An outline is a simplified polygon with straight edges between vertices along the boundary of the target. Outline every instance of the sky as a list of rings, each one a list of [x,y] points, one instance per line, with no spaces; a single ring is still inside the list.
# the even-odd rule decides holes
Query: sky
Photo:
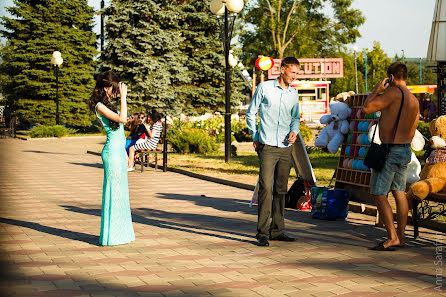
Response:
[[[384,51],[388,56],[393,58],[396,54],[401,56],[404,49],[404,56],[411,58],[426,57],[436,0],[353,0],[352,7],[360,10],[366,18],[365,22],[359,29],[361,36],[354,45],[348,45],[351,49],[355,44],[360,52],[363,49],[373,49],[373,41],[378,41]],[[0,0],[0,15],[6,15],[5,7],[12,5],[13,0]],[[96,10],[100,8],[100,0],[88,0],[88,3]],[[99,19],[95,17],[95,31],[99,34]],[[111,0],[106,0],[105,2],[106,6]],[[4,38],[0,42],[5,43]]]

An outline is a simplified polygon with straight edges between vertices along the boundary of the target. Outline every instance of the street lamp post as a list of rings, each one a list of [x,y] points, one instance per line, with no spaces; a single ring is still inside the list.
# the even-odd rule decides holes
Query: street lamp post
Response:
[[[354,55],[355,72],[355,82],[356,90],[356,94],[358,94],[358,85],[357,68],[357,53],[358,47],[356,46],[353,47]]]
[[[229,164],[231,157],[231,116],[230,93],[231,92],[230,79],[231,70],[230,65],[230,43],[231,43],[233,27],[236,16],[243,8],[244,4],[243,0],[212,0],[210,4],[210,9],[217,17],[220,29],[220,34],[223,44],[225,59],[225,136],[225,162]],[[224,21],[220,17],[224,15]]]
[[[101,0],[101,9],[100,26],[100,48],[102,57],[104,57],[104,14],[103,10],[105,6],[104,0]]]
[[[56,84],[56,124],[58,125],[60,124],[59,111],[59,105],[58,88],[59,68],[60,66],[63,62],[63,58],[61,57],[61,53],[58,51],[54,51],[52,55],[51,63],[55,66]]]
[[[365,70],[365,91],[367,94],[368,89],[367,84],[367,53],[364,54]]]

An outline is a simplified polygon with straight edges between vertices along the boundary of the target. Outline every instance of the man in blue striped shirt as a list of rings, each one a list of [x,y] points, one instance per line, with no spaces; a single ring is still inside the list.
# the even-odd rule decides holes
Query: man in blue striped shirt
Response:
[[[292,145],[296,139],[300,122],[298,92],[289,85],[296,79],[300,69],[300,62],[292,56],[282,59],[280,76],[276,79],[267,81],[259,84],[249,106],[246,117],[249,130],[253,137],[253,145],[258,154],[260,161],[258,215],[257,234],[258,246],[269,246],[269,240],[295,241],[284,233],[284,216],[285,194],[287,193],[288,179],[292,163],[291,158]],[[260,124],[258,129],[256,125],[256,116],[259,109]],[[267,225],[271,216],[272,220],[270,226]]]

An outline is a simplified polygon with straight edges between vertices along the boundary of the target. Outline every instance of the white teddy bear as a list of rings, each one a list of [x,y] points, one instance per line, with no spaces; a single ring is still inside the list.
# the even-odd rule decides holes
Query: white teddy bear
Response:
[[[347,119],[350,116],[351,110],[347,104],[342,102],[331,102],[329,105],[331,114],[322,116],[320,119],[320,124],[327,124],[321,131],[318,138],[315,141],[315,147],[327,147],[328,151],[332,153],[336,153],[344,140],[344,134],[347,134],[349,130],[349,123]]]

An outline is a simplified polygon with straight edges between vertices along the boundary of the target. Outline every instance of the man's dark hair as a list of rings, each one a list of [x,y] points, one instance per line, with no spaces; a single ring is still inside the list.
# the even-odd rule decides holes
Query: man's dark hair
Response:
[[[400,62],[394,62],[389,66],[387,70],[387,74],[388,76],[392,75],[398,80],[402,80],[406,81],[407,79],[408,72],[407,71],[407,66],[404,64]]]
[[[281,67],[286,67],[290,65],[295,65],[300,67],[300,62],[294,57],[287,57],[283,59],[282,59],[281,63]]]

